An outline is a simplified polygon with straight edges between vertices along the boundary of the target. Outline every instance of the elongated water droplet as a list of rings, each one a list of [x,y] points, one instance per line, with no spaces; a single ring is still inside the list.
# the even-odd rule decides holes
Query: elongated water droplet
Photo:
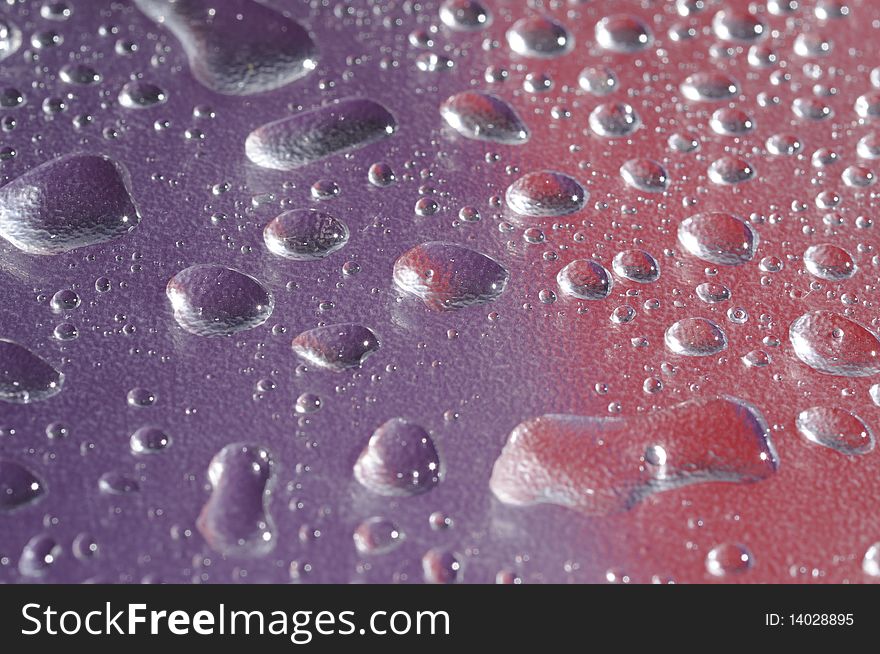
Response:
[[[41,577],[47,575],[53,567],[62,553],[62,548],[53,537],[47,534],[40,534],[30,539],[24,547],[18,563],[19,572],[26,577]]]
[[[192,266],[177,273],[167,284],[166,293],[173,310],[175,319],[185,331],[202,336],[226,336],[262,325],[270,316],[274,307],[274,297],[257,279],[238,271],[218,265],[202,264]]]
[[[573,48],[574,40],[565,27],[548,16],[542,15],[535,15],[530,17],[520,18],[507,32],[507,41],[510,48],[513,52],[521,56],[535,58],[551,58],[560,56],[568,52]]]
[[[856,271],[856,266],[850,254],[845,249],[826,243],[810,246],[805,252],[803,257],[805,266],[810,273],[816,277],[830,281],[840,281],[850,278]]]
[[[880,372],[880,339],[866,328],[857,322],[839,314],[825,310],[814,310],[806,313],[793,321],[789,329],[789,337],[796,355],[800,360],[815,370],[829,374],[850,377],[872,376]]]
[[[262,446],[251,444],[235,443],[226,446],[212,459],[208,471],[208,478],[212,489],[210,497],[198,517],[197,528],[211,548],[225,555],[248,557],[262,556],[270,552],[275,544],[275,529],[268,507],[275,479],[274,462],[270,452]]]
[[[397,548],[404,540],[405,536],[402,530],[391,520],[380,517],[372,517],[362,522],[355,530],[353,536],[356,548],[361,554],[374,556],[387,553]]]
[[[741,574],[751,569],[754,564],[753,556],[745,546],[735,543],[723,543],[710,550],[706,558],[706,570],[715,577],[722,577]]]
[[[717,102],[731,99],[739,93],[739,85],[734,79],[719,71],[701,72],[688,76],[681,85],[681,91],[684,96],[691,101],[710,102]]]
[[[427,431],[420,426],[400,418],[393,418],[382,425],[375,431],[354,465],[354,475],[358,482],[373,493],[391,497],[409,497],[428,492],[440,482],[442,474],[440,460],[433,441]]]
[[[135,4],[150,18],[171,31],[184,48],[192,75],[205,86],[219,93],[230,95],[247,95],[277,89],[304,76],[316,67],[317,49],[310,35],[300,24],[268,6],[252,0],[225,0],[220,6],[210,0],[188,0],[181,2],[170,0],[135,0]]]
[[[596,40],[600,47],[613,52],[624,53],[634,53],[644,49],[652,44],[653,36],[646,24],[634,16],[623,14],[616,14],[601,19],[596,25],[595,32]]]
[[[513,108],[498,97],[485,93],[474,91],[464,91],[448,98],[440,107],[440,112],[445,121],[462,136],[472,139],[512,145],[524,143],[529,139],[529,131]]]
[[[346,225],[340,220],[328,214],[311,209],[289,210],[276,217],[265,226],[263,233],[264,241],[267,247],[273,254],[297,261],[310,261],[322,259],[342,248],[349,240],[349,231]]]
[[[47,162],[25,173],[0,189],[0,235],[17,248],[30,254],[52,255],[104,242],[126,234],[139,223],[140,217],[132,199],[128,173],[120,164],[108,158],[94,155],[68,155]]]
[[[643,158],[629,159],[621,166],[620,171],[622,177],[628,185],[643,192],[654,193],[661,193],[667,189],[669,181],[667,171],[662,165],[655,161]]]
[[[0,400],[11,403],[24,404],[46,400],[60,392],[64,382],[64,375],[43,359],[23,346],[7,339],[0,339]]]
[[[379,339],[372,330],[362,325],[351,323],[345,323],[318,327],[301,333],[291,342],[294,352],[317,367],[337,371],[346,370],[360,366],[366,358],[380,347]]]
[[[119,94],[118,99],[121,106],[130,109],[144,109],[163,104],[167,101],[167,94],[163,89],[152,83],[139,80],[127,82],[122,88]]]
[[[875,438],[869,427],[856,415],[841,408],[833,407],[811,407],[799,413],[796,422],[798,432],[806,439],[821,446],[833,449],[845,455],[863,455],[873,450],[875,445]]]
[[[769,429],[760,413],[749,404],[735,398],[720,397],[688,401],[670,408],[626,418],[570,415],[546,415],[523,422],[514,429],[494,466],[490,482],[492,493],[504,503],[519,506],[546,503],[569,507],[590,515],[606,515],[628,509],[654,493],[672,490],[690,484],[712,482],[755,482],[771,476],[778,468],[778,460],[769,436]],[[645,455],[662,447],[664,457]]]
[[[479,0],[444,0],[439,9],[439,16],[444,25],[455,31],[479,31],[492,24],[492,14]]]
[[[451,243],[439,242],[429,242],[418,245],[404,253],[394,262],[393,279],[398,288],[405,293],[419,298],[432,309],[439,310],[459,309],[493,301],[505,290],[509,275],[506,269],[492,258],[469,248]]]
[[[572,177],[555,171],[538,171],[524,175],[511,184],[506,191],[506,203],[511,210],[521,215],[531,217],[558,217],[576,212],[583,208],[590,194]]]
[[[674,323],[666,330],[664,338],[667,348],[674,353],[684,356],[711,356],[719,353],[727,348],[727,337],[723,330],[715,323],[710,320],[699,317],[692,317],[683,319]]]
[[[251,132],[244,143],[247,157],[258,166],[283,171],[292,170],[338,153],[358,148],[383,139],[393,134],[397,127],[396,119],[385,107],[370,99],[347,99],[266,124]]]
[[[692,255],[709,262],[720,265],[741,265],[754,257],[759,241],[757,234],[750,225],[732,214],[721,212],[706,212],[691,216],[681,222],[678,229],[678,239],[683,248]]]
[[[163,451],[169,447],[171,443],[171,438],[160,428],[153,426],[144,426],[136,430],[130,437],[130,448],[133,453],[141,455],[151,454],[155,454]]]
[[[31,504],[41,499],[46,493],[45,483],[41,480],[30,470],[17,462],[4,458],[0,458],[0,512],[10,512]]]

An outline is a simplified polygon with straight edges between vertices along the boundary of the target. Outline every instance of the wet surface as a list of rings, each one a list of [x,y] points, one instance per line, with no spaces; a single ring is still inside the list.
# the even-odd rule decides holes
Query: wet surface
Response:
[[[622,1],[258,2],[253,1],[4,2],[0,18],[0,580],[10,582],[818,582],[870,582],[880,574],[876,425],[880,419],[875,172],[880,75],[869,54],[880,24],[880,8],[871,2]]]

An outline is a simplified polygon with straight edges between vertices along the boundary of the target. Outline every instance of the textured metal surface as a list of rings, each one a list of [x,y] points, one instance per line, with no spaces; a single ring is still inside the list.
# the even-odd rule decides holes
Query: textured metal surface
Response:
[[[0,513],[0,579],[7,581],[254,581],[377,582],[433,580],[542,582],[869,581],[862,557],[880,537],[878,451],[848,455],[805,438],[795,426],[799,413],[811,407],[840,407],[876,427],[871,333],[853,335],[832,355],[856,367],[835,376],[803,362],[789,339],[789,325],[810,310],[832,311],[873,330],[876,317],[875,201],[869,158],[874,115],[874,54],[880,8],[870,1],[808,1],[780,16],[784,3],[704,2],[484,2],[493,18],[482,30],[454,31],[440,20],[437,2],[215,2],[214,37],[175,35],[131,3],[69,0],[70,17],[52,21],[54,3],[5,2],[0,12],[21,34],[21,47],[1,61],[3,184],[71,152],[106,156],[125,167],[140,221],[127,233],[58,254],[33,254],[0,240],[0,337],[21,344],[65,374],[61,392],[31,404],[0,403],[0,457],[24,467],[46,484],[34,501]],[[751,484],[712,480],[649,493],[618,511],[598,515],[550,504],[509,506],[489,491],[493,465],[515,426],[546,413],[611,418],[634,427],[610,430],[640,445],[641,425],[680,425],[648,444],[673,449],[685,437],[712,455],[729,436],[730,414],[712,411],[715,396],[738,397],[764,416],[779,468]],[[251,276],[274,297],[271,315],[241,315],[253,289],[239,280],[234,334],[217,338],[189,332],[176,320],[165,287],[174,275],[196,263],[223,266]],[[255,165],[246,155],[245,139],[260,126],[347,98],[369,99],[392,113],[394,126],[377,110],[343,135],[318,134],[318,147],[282,170]],[[440,459],[440,481],[383,496],[381,483],[353,471],[374,430],[397,417],[426,429]],[[263,226],[284,211],[306,208],[327,212],[348,226],[348,241],[325,257],[299,261],[272,253],[263,241]],[[566,215],[525,217],[508,209],[504,191],[523,174],[547,169],[576,178],[590,197]],[[488,256],[510,273],[507,279],[484,260],[440,260],[426,303],[395,285],[395,260],[410,249],[432,241],[454,243]],[[466,89],[490,92],[514,109],[496,141],[468,139],[441,117],[441,103]],[[314,327],[347,323],[369,327],[380,345],[371,353],[327,346],[353,365],[323,367],[293,352],[293,337]],[[731,244],[729,224],[680,240],[679,224],[692,215],[712,211],[737,214],[759,235],[754,256],[742,242],[723,265],[693,256],[715,234],[714,252]],[[566,27],[570,38],[547,57],[521,56],[522,42],[504,36],[518,19],[545,13]],[[69,206],[72,217],[122,202],[112,183],[78,194],[54,170],[44,176],[45,206]],[[247,42],[252,61],[278,60],[272,44],[284,43],[284,85],[257,75],[253,93],[243,93],[235,56],[199,58],[199,48],[234,47]],[[723,329],[726,348],[706,356],[682,356],[664,335],[674,322],[705,317]],[[576,299],[562,291],[556,273],[575,259],[594,259],[614,275],[606,299]],[[827,243],[845,249],[858,267],[835,276],[803,261],[807,247]],[[619,252],[646,249],[658,262],[660,278],[639,284],[612,262]],[[686,77],[724,72],[738,84],[730,98],[700,103]],[[604,103],[627,102],[638,117],[638,129],[615,139],[602,134]],[[588,460],[600,480],[638,474],[646,459],[610,460],[602,449]],[[158,86],[165,101],[134,110],[118,94],[133,79]],[[170,446],[153,455],[132,453],[131,434],[154,425],[170,436]],[[234,547],[241,521],[258,520],[266,510],[272,544]],[[291,46],[269,6],[284,11],[310,32],[315,47]],[[603,97],[578,86],[583,68],[612,69],[617,83]],[[633,157],[657,161],[666,171],[665,191],[640,163],[634,188],[619,171]],[[622,32],[595,31],[598,20],[621,12],[642,18],[649,38],[624,20]],[[376,161],[390,164],[397,182],[383,188],[369,182],[368,170]],[[695,289],[705,282],[727,286],[731,299],[707,304]],[[696,399],[684,423],[651,414]],[[16,200],[7,192],[0,209],[17,226]],[[18,468],[6,467],[6,484],[30,483]],[[752,6],[763,29],[737,15]],[[256,444],[244,454],[223,449],[234,443]],[[208,473],[231,456],[226,476]],[[76,291],[81,303],[57,297],[64,289]],[[136,2],[154,15],[162,1]],[[363,554],[364,534],[381,544]],[[273,479],[265,508],[263,474]],[[774,154],[797,140],[794,156]],[[212,5],[186,0],[197,14]],[[435,261],[418,249],[411,261]],[[825,251],[818,263],[841,261]],[[153,393],[152,406],[134,406]]]

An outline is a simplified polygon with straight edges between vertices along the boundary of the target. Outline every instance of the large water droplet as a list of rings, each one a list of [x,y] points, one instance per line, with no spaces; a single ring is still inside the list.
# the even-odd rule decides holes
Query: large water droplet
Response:
[[[612,268],[617,275],[627,280],[639,283],[651,283],[657,281],[660,275],[660,267],[655,258],[645,250],[637,249],[631,249],[617,253],[612,262]]]
[[[597,43],[604,49],[615,52],[624,53],[633,53],[644,49],[652,43],[653,37],[647,25],[639,19],[633,16],[624,14],[618,14],[605,17],[596,24],[595,33]]]
[[[608,138],[622,138],[630,135],[638,129],[641,124],[641,120],[631,105],[624,103],[605,103],[594,108],[589,116],[589,124],[591,129],[595,134]]]
[[[383,496],[398,497],[414,496],[432,490],[440,481],[442,476],[439,456],[433,441],[427,431],[420,426],[400,418],[393,418],[382,425],[375,431],[354,465],[354,475],[358,482],[370,491]]]
[[[366,555],[379,555],[387,553],[397,548],[403,541],[405,536],[401,529],[392,521],[386,518],[378,517],[372,517],[362,522],[355,530],[353,535],[355,546],[359,553]]]
[[[806,439],[819,445],[833,449],[845,455],[860,455],[865,454],[873,450],[875,445],[875,438],[868,426],[856,415],[841,408],[811,407],[799,413],[796,420],[798,432]]]
[[[560,290],[567,295],[580,299],[595,300],[605,299],[610,293],[613,283],[610,273],[600,264],[592,260],[580,259],[571,262],[561,269],[556,277]]]
[[[390,136],[398,128],[394,116],[382,105],[371,100],[359,98],[344,100],[265,124],[250,133],[245,142],[246,157],[259,166],[282,171],[295,169],[338,153],[361,147]]]
[[[45,484],[30,470],[17,462],[4,458],[0,458],[0,512],[9,512],[31,504],[37,501],[45,495],[46,489]]]
[[[570,507],[590,515],[605,515],[628,509],[652,494],[696,483],[717,482],[753,482],[767,478],[777,470],[778,462],[764,418],[753,407],[735,398],[720,397],[688,401],[670,408],[625,418],[570,415],[546,415],[523,422],[514,429],[494,466],[489,487],[503,503],[519,506],[546,503]],[[660,447],[664,456],[655,456]]]
[[[620,168],[621,176],[628,185],[644,192],[655,193],[661,193],[667,189],[669,181],[667,171],[662,165],[655,161],[643,158],[634,158],[626,161]]]
[[[340,371],[360,366],[366,358],[380,347],[379,339],[372,330],[362,325],[351,323],[345,323],[319,327],[303,332],[292,341],[293,352],[318,367],[336,371]]]
[[[688,76],[681,85],[681,91],[684,96],[691,101],[712,102],[724,101],[735,97],[739,92],[739,85],[734,79],[719,71],[701,72]]]
[[[713,183],[721,185],[733,185],[748,181],[754,178],[755,174],[755,170],[751,163],[744,158],[726,155],[717,159],[711,163],[708,169],[709,178]]]
[[[814,310],[804,314],[791,323],[789,330],[789,337],[796,355],[804,363],[818,371],[838,376],[857,377],[871,376],[880,372],[880,340],[876,335],[860,324],[842,315],[826,310]]]
[[[712,575],[718,577],[741,574],[749,570],[754,564],[753,556],[745,546],[735,543],[723,543],[710,550],[706,558],[706,569]]]
[[[464,91],[448,98],[440,107],[441,115],[447,123],[460,134],[467,138],[512,145],[526,142],[529,137],[529,131],[513,108],[504,101],[490,94],[474,91]]]
[[[52,255],[107,241],[125,234],[139,224],[140,218],[131,196],[128,173],[120,164],[108,158],[94,155],[69,155],[49,161],[25,173],[0,189],[0,235],[19,249],[30,254]]]
[[[552,58],[565,54],[573,48],[574,42],[573,38],[563,25],[544,15],[535,15],[528,17],[522,18],[515,22],[507,32],[508,45],[513,52],[521,56],[535,58]]]
[[[0,18],[0,62],[1,62],[16,52],[22,44],[22,35],[20,29],[14,24],[5,18]]]
[[[40,534],[30,539],[24,547],[20,557],[18,567],[21,574],[28,577],[40,577],[48,574],[62,553],[62,549],[53,537],[47,534]]]
[[[133,453],[141,455],[154,454],[164,451],[171,443],[171,438],[160,428],[153,426],[144,426],[137,429],[130,437],[130,448]]]
[[[180,42],[186,53],[193,76],[210,89],[226,95],[247,95],[276,89],[302,77],[316,67],[317,49],[310,35],[300,24],[268,6],[252,0],[226,0],[219,5],[211,0],[135,0],[135,4],[151,19],[168,28]]]
[[[805,252],[803,258],[805,266],[810,273],[818,278],[830,281],[840,281],[850,278],[856,271],[856,266],[850,254],[842,248],[827,243],[810,246]]]
[[[446,242],[428,242],[416,246],[404,253],[394,262],[393,279],[398,288],[405,293],[421,299],[432,309],[441,310],[459,309],[493,301],[504,291],[509,277],[508,271],[492,258],[466,247]]]
[[[692,255],[709,262],[720,265],[739,265],[753,259],[757,248],[759,239],[757,234],[750,225],[732,214],[721,212],[706,212],[691,216],[681,222],[678,229],[678,239],[683,248]]]
[[[118,99],[121,106],[130,109],[144,109],[161,104],[164,104],[167,100],[167,94],[163,89],[152,83],[139,80],[135,80],[126,83],[122,88],[119,94]]]
[[[767,31],[767,26],[755,15],[745,10],[739,9],[722,9],[713,16],[712,27],[715,34],[721,40],[737,42],[753,42],[764,37]]]
[[[674,353],[684,356],[711,356],[719,353],[727,348],[727,338],[720,326],[710,320],[699,317],[693,317],[680,320],[672,324],[665,332],[664,340],[668,349]]]
[[[225,555],[242,556],[262,556],[271,551],[275,544],[274,526],[268,507],[275,478],[274,463],[270,452],[261,446],[252,444],[235,443],[226,446],[212,459],[208,471],[208,478],[212,489],[210,497],[198,517],[197,528],[211,548]]]
[[[598,96],[604,96],[614,91],[618,86],[618,81],[616,76],[610,68],[603,66],[590,66],[583,69],[578,76],[578,82],[580,87],[584,90]]]
[[[439,9],[439,16],[444,25],[455,31],[478,31],[492,24],[492,14],[482,3],[475,0],[444,0]]]
[[[340,220],[328,214],[312,209],[289,210],[277,216],[264,227],[263,236],[267,248],[274,254],[296,261],[309,261],[322,259],[342,248],[349,240],[349,231],[346,225]]]
[[[218,265],[202,264],[191,266],[181,271],[169,280],[166,289],[166,294],[171,304],[175,319],[182,328],[193,334],[204,336],[226,336],[262,325],[270,316],[274,307],[274,297],[257,279],[238,271]]]
[[[576,179],[562,173],[551,171],[539,171],[523,175],[507,188],[505,197],[508,207],[518,214],[534,218],[564,216],[578,211],[582,209],[589,195]]]
[[[64,381],[64,375],[43,359],[23,346],[7,339],[0,339],[0,400],[18,404],[27,404],[48,399],[61,391]]]

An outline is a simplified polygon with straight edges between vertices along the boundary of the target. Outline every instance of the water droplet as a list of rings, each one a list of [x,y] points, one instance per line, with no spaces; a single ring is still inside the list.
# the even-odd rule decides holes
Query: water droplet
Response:
[[[589,117],[589,126],[595,134],[608,138],[620,138],[628,136],[635,132],[641,124],[640,118],[630,104],[622,103],[604,103],[594,108]]]
[[[464,91],[448,98],[440,107],[441,116],[453,129],[466,138],[512,145],[524,143],[529,139],[529,131],[513,108],[504,101],[490,94],[474,91]]]
[[[188,0],[184,2],[169,2],[165,0],[135,0],[135,4],[151,19],[170,30],[180,42],[186,54],[192,74],[202,84],[219,93],[230,95],[247,95],[277,89],[301,78],[316,67],[317,49],[307,30],[294,20],[263,4],[252,0],[225,0],[221,8],[207,0]]]
[[[821,121],[831,117],[834,115],[833,109],[828,105],[817,98],[802,97],[795,99],[792,103],[792,111],[798,117],[806,120],[817,121]]]
[[[123,495],[140,492],[140,486],[137,480],[127,475],[116,472],[109,472],[102,475],[98,481],[98,487],[101,493],[108,495]]]
[[[433,548],[426,553],[422,558],[422,567],[424,579],[427,583],[438,584],[447,584],[454,583],[461,580],[462,568],[461,562],[453,552],[438,548]]]
[[[320,410],[323,405],[323,401],[319,395],[312,393],[302,393],[297,399],[295,405],[295,411],[299,414],[307,414],[314,413]]]
[[[710,282],[704,282],[697,286],[696,291],[697,296],[704,302],[711,304],[724,302],[730,299],[731,295],[730,289],[721,284]]]
[[[293,339],[292,346],[295,353],[319,368],[338,371],[354,368],[362,365],[363,361],[380,347],[379,339],[372,330],[362,325],[351,323],[344,323],[319,327],[303,332]]]
[[[746,134],[754,129],[754,121],[751,116],[742,110],[729,108],[722,108],[715,111],[710,120],[710,126],[717,134],[727,136],[740,136]]]
[[[874,435],[865,423],[855,414],[840,408],[811,407],[799,413],[796,420],[797,428],[802,437],[816,444],[833,449],[845,455],[863,455],[873,450],[875,443]]]
[[[41,534],[31,538],[23,548],[18,565],[19,572],[26,577],[41,577],[48,573],[62,553],[62,549],[52,537],[46,534]]]
[[[551,58],[560,56],[570,51],[574,45],[573,38],[562,24],[545,15],[535,15],[517,20],[507,32],[507,41],[510,48],[514,53],[524,57],[539,58]]]
[[[171,443],[171,438],[160,428],[153,426],[143,426],[136,430],[130,437],[130,449],[135,454],[155,454],[163,451],[169,447]]]
[[[148,389],[140,387],[137,387],[130,390],[127,394],[127,402],[129,406],[136,407],[149,407],[156,403],[156,395]]]
[[[855,110],[858,116],[863,119],[873,119],[880,116],[880,91],[870,91],[858,97],[855,103]]]
[[[850,254],[842,248],[827,243],[810,246],[805,252],[803,259],[807,270],[816,277],[830,281],[840,281],[850,278],[856,271],[856,266]]]
[[[624,14],[618,14],[605,17],[596,24],[595,32],[596,40],[599,46],[606,50],[621,53],[632,53],[640,51],[651,45],[653,37],[647,25],[639,19],[633,16]]]
[[[829,374],[848,377],[858,377],[871,376],[880,372],[880,339],[862,325],[842,315],[826,310],[812,310],[793,321],[789,329],[789,336],[796,355],[800,360],[815,370]]]
[[[723,330],[715,323],[710,320],[699,317],[692,317],[677,321],[666,330],[664,338],[667,348],[673,353],[684,356],[711,356],[717,354],[726,349],[727,345],[727,337]]]
[[[444,25],[455,31],[478,31],[492,24],[492,14],[478,0],[444,0],[439,9],[439,16]]]
[[[64,289],[54,294],[50,302],[51,309],[56,313],[63,313],[71,311],[79,307],[81,302],[79,295],[75,292],[69,289]]]
[[[708,171],[709,178],[713,183],[721,185],[733,185],[748,181],[754,178],[755,174],[755,170],[749,161],[739,157],[726,155],[717,159],[710,164]]]
[[[841,175],[841,178],[848,187],[855,188],[865,188],[873,185],[876,181],[876,176],[872,170],[863,166],[855,165],[847,167]]]
[[[866,575],[874,577],[880,577],[880,542],[872,544],[867,550],[862,561],[862,569]]]
[[[857,144],[857,153],[859,157],[866,159],[876,159],[880,158],[880,138],[877,133],[871,133],[866,135],[859,140]]]
[[[328,214],[310,209],[285,211],[268,223],[264,229],[263,236],[266,246],[273,254],[297,261],[310,261],[322,259],[342,248],[349,240],[349,231],[346,225],[340,220]]]
[[[393,185],[396,181],[396,176],[391,166],[386,163],[378,162],[371,165],[368,171],[368,178],[370,183],[374,186],[381,188],[387,187]]]
[[[571,262],[561,269],[557,275],[557,282],[561,291],[568,295],[579,299],[596,300],[605,299],[610,294],[613,283],[610,273],[600,264],[594,260],[580,259]]]
[[[128,173],[120,164],[108,158],[94,155],[69,155],[52,160],[25,173],[0,189],[0,235],[19,249],[30,254],[53,255],[111,240],[127,233],[139,223],[140,217],[131,197]]]
[[[518,506],[547,503],[573,508],[589,515],[606,515],[628,509],[652,494],[696,483],[717,482],[754,482],[767,478],[777,470],[778,462],[764,418],[753,407],[735,398],[719,397],[694,400],[665,409],[625,418],[570,415],[546,415],[523,422],[514,429],[494,466],[490,482],[491,491],[501,502]],[[662,447],[666,457],[664,465],[640,465],[647,451],[654,447]]]
[[[0,400],[18,404],[27,404],[48,399],[60,392],[64,382],[64,375],[43,359],[26,348],[12,341],[0,338]]]
[[[421,299],[431,308],[437,310],[461,309],[469,306],[491,302],[501,295],[507,284],[509,273],[504,267],[493,259],[481,253],[463,246],[442,242],[428,242],[416,246],[404,253],[394,262],[393,279],[398,288],[405,293]]]
[[[387,553],[397,548],[405,540],[405,535],[393,521],[380,517],[372,517],[362,522],[355,530],[353,536],[355,545],[358,552],[364,555],[379,555]]]
[[[660,267],[655,258],[648,252],[638,249],[632,249],[619,252],[613,259],[612,268],[617,275],[628,280],[639,283],[652,283],[658,280],[660,276]]]
[[[266,124],[249,133],[245,145],[246,155],[252,162],[261,167],[284,171],[292,170],[338,153],[362,147],[393,135],[398,125],[393,115],[379,103],[366,99],[346,99]]]
[[[0,458],[0,512],[6,513],[27,506],[41,499],[46,493],[45,483],[41,480],[30,470],[17,462],[4,458]]]
[[[803,145],[799,137],[789,134],[776,134],[769,137],[766,142],[766,147],[769,153],[776,156],[793,156],[801,152]]]
[[[767,26],[756,16],[748,11],[737,9],[722,9],[715,14],[712,23],[712,29],[716,36],[724,41],[741,42],[752,42],[760,39],[767,33]]]
[[[59,72],[60,79],[65,83],[73,85],[90,85],[95,84],[101,81],[101,75],[91,67],[87,65],[79,63],[71,63],[63,65]]]
[[[681,91],[684,96],[691,101],[716,102],[731,99],[739,94],[739,86],[737,82],[727,75],[719,71],[699,72],[687,77],[681,85]]]
[[[567,215],[581,210],[589,196],[588,192],[573,178],[562,173],[551,171],[539,171],[524,175],[510,185],[507,189],[505,196],[508,207],[517,214],[530,217],[557,217]]]
[[[754,564],[753,556],[745,546],[734,543],[725,543],[714,547],[706,556],[706,569],[712,575],[718,577],[741,574],[749,570]]]
[[[618,81],[616,76],[610,68],[603,66],[590,66],[583,69],[580,73],[578,77],[579,86],[585,91],[598,96],[604,96],[614,91],[618,86]]]
[[[275,544],[274,524],[268,510],[269,501],[275,480],[274,461],[269,451],[260,445],[235,443],[226,446],[213,457],[208,469],[208,477],[212,491],[197,520],[197,528],[211,548],[225,555],[253,557],[262,556],[270,552]]]
[[[182,328],[190,333],[202,336],[226,336],[262,325],[271,315],[274,307],[274,297],[257,279],[238,271],[217,265],[202,264],[192,266],[181,271],[169,280],[166,289],[166,294],[171,304],[175,319]]]
[[[655,193],[661,193],[667,189],[669,181],[667,171],[662,165],[655,161],[643,158],[628,159],[620,168],[621,176],[628,185],[644,192]]]
[[[16,52],[22,44],[22,35],[20,29],[6,18],[0,18],[0,62],[1,62]]]
[[[167,94],[163,89],[156,85],[145,81],[138,80],[126,83],[122,88],[119,94],[118,100],[121,106],[130,109],[144,109],[161,104],[164,104],[167,100]]]
[[[409,497],[428,492],[438,484],[442,477],[440,459],[433,441],[427,431],[420,426],[400,418],[393,418],[376,429],[354,466],[354,476],[361,485],[375,494],[392,497]]]
[[[694,215],[682,221],[678,229],[678,239],[683,248],[692,255],[714,264],[723,265],[741,265],[754,257],[759,241],[757,234],[750,225],[734,215],[722,212],[707,212]]]

